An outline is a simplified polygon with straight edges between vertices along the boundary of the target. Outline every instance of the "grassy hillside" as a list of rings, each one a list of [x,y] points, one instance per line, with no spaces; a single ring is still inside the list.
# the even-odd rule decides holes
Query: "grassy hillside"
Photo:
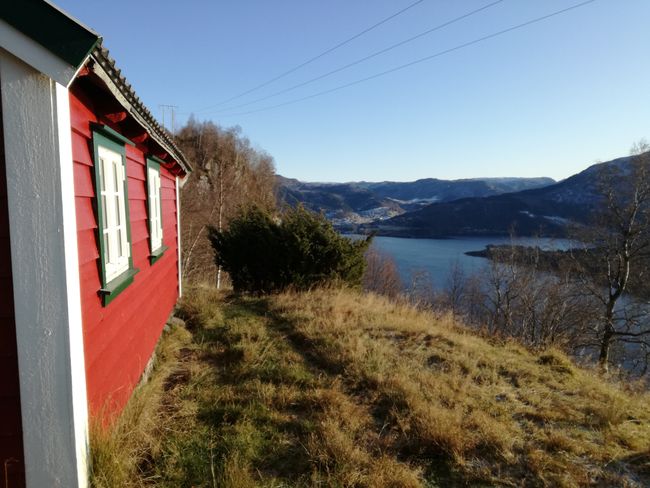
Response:
[[[163,341],[163,354],[152,381],[139,390],[116,427],[93,429],[94,486],[235,487],[331,486],[336,487],[561,486],[647,486],[650,481],[650,397],[630,386],[607,382],[592,371],[582,370],[556,350],[533,354],[516,345],[489,342],[454,324],[452,318],[435,316],[373,296],[347,291],[323,290],[302,294],[289,293],[267,298],[230,298],[208,289],[191,290],[181,307],[188,328],[174,328]]]

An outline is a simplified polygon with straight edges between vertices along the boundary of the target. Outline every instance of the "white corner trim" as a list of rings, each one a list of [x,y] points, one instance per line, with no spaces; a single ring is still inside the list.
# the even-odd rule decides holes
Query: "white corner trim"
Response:
[[[0,47],[4,49],[31,66],[35,69],[64,86],[68,87],[76,75],[77,69],[54,55],[41,45],[18,30],[3,20],[0,20]]]
[[[56,130],[59,150],[60,187],[65,267],[65,281],[67,292],[68,326],[68,336],[70,363],[70,377],[73,423],[76,452],[77,479],[88,481],[89,434],[88,427],[88,408],[86,383],[80,284],[76,208],[74,181],[74,166],[72,152],[72,140],[69,92],[67,88],[58,83],[54,83],[56,92],[55,107],[57,118]]]
[[[182,254],[181,249],[181,210],[180,189],[179,182],[180,184],[180,179],[177,175],[175,179],[176,203],[177,229],[177,254],[178,276],[178,290],[179,298],[182,297],[182,263],[181,258]]]
[[[81,314],[69,99],[67,89],[0,48],[0,74],[11,252],[26,479],[28,487],[83,488],[87,487],[88,416]]]

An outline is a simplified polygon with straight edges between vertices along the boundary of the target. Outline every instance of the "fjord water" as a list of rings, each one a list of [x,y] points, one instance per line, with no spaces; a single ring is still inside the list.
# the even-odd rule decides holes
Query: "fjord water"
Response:
[[[412,281],[415,275],[424,271],[430,277],[434,287],[440,289],[445,287],[451,270],[457,262],[467,275],[479,271],[488,265],[488,260],[480,257],[466,256],[466,252],[483,250],[488,244],[511,244],[527,246],[537,246],[543,249],[568,249],[570,241],[563,239],[537,238],[485,237],[463,237],[443,239],[415,239],[377,236],[373,240],[373,247],[380,252],[393,258],[396,264],[404,285],[408,286]]]

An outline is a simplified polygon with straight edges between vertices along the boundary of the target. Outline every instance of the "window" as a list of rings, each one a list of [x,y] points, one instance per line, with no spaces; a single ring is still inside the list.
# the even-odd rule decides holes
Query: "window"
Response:
[[[125,172],[121,155],[100,145],[98,151],[100,170],[100,189],[102,212],[102,223],[101,230],[105,253],[104,259],[106,279],[109,283],[129,268],[130,246],[126,230]]]
[[[167,248],[163,244],[162,212],[161,207],[161,188],[160,163],[151,159],[147,159],[147,183],[149,232],[150,236],[150,260],[151,264],[157,261],[163,254]]]
[[[94,166],[95,170],[98,225],[98,234],[102,287],[100,291],[105,306],[113,299],[133,281],[133,277],[137,272],[132,263],[128,203],[125,144],[134,144],[107,126],[94,125],[93,140],[95,161]]]

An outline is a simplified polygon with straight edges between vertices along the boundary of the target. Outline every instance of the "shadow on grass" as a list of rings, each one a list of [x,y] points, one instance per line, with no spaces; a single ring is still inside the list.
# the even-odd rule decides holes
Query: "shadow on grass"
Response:
[[[264,477],[278,478],[292,485],[301,484],[308,479],[312,469],[311,461],[303,446],[312,428],[308,418],[297,414],[295,403],[284,406],[268,405],[260,398],[256,397],[254,388],[264,388],[267,384],[276,387],[301,388],[313,381],[309,375],[302,377],[287,365],[274,360],[259,366],[255,362],[256,358],[250,358],[246,350],[245,337],[240,328],[246,320],[265,320],[268,304],[265,299],[257,299],[230,297],[223,305],[222,324],[208,326],[195,324],[193,340],[200,352],[199,357],[203,365],[207,367],[214,389],[227,388],[231,391],[227,401],[210,401],[210,394],[199,403],[196,415],[197,421],[218,440],[212,448],[211,460],[213,464],[212,469],[218,473],[223,471],[229,457],[236,456],[250,464],[253,470]],[[232,327],[238,322],[240,327]],[[218,391],[214,396],[219,399]]]
[[[377,386],[361,379],[352,377],[348,372],[348,364],[336,361],[326,355],[327,344],[324,340],[310,338],[301,332],[296,321],[287,318],[272,309],[268,301],[260,301],[257,305],[257,310],[262,311],[269,320],[268,326],[287,339],[294,351],[299,354],[315,376],[324,373],[330,376],[341,378],[346,388],[346,393],[358,402],[369,406],[373,421],[375,432],[379,438],[388,429],[398,430],[394,416],[395,409],[406,412],[408,408],[406,404],[376,391]],[[467,481],[453,471],[447,454],[439,451],[436,447],[418,445],[409,437],[397,435],[389,453],[401,462],[410,463],[415,462],[425,467],[425,478],[429,487],[446,486],[463,486]]]
[[[192,455],[182,454],[186,479],[197,481],[213,472],[223,473],[230,458],[243,459],[252,474],[257,472],[261,482],[272,478],[283,486],[308,486],[319,465],[305,446],[309,445],[323,412],[323,406],[314,401],[314,388],[326,388],[330,382],[340,378],[346,395],[355,403],[367,406],[371,416],[373,435],[382,441],[368,447],[370,452],[392,456],[400,462],[424,467],[427,486],[460,486],[467,483],[452,473],[448,457],[432,448],[419,445],[416,440],[400,430],[395,411],[408,415],[408,405],[399,404],[375,386],[353,375],[348,364],[331,352],[337,347],[323,339],[315,339],[302,333],[297,321],[273,309],[271,299],[229,296],[223,303],[218,320],[209,317],[192,321],[194,347],[207,379],[196,390],[200,390],[195,416],[200,427],[197,436],[184,447],[183,452],[210,451],[210,456],[199,459]],[[263,397],[266,391],[291,391],[292,401],[278,403]],[[263,358],[252,355],[260,348],[251,347],[258,339],[271,349]],[[203,388],[212,388],[214,392],[208,392]]]

